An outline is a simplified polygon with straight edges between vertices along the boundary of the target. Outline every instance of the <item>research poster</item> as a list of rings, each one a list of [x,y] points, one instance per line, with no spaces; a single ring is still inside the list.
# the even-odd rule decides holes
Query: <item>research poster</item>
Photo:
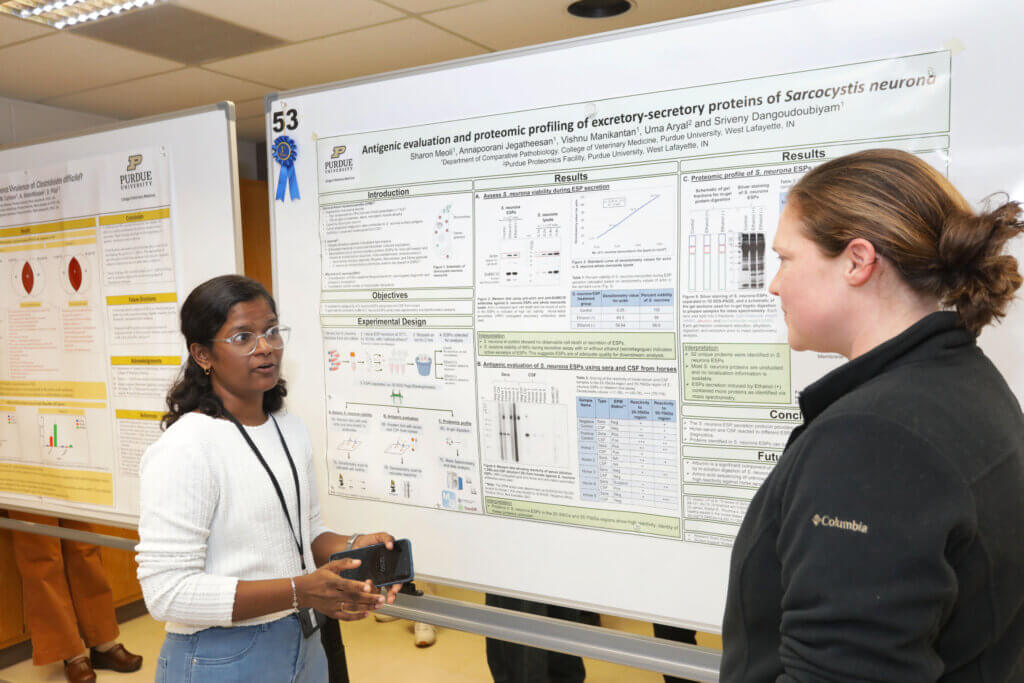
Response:
[[[137,510],[139,462],[144,449],[158,437],[167,391],[181,363],[167,151],[159,147],[127,150],[0,175],[0,408],[0,491],[30,500],[47,499],[118,512]]]
[[[317,141],[321,292],[320,307],[326,389],[328,492],[333,495],[661,537],[692,543],[730,546],[749,500],[776,463],[790,430],[802,420],[797,401],[800,389],[843,361],[835,356],[790,351],[781,310],[767,289],[778,262],[770,247],[789,186],[814,165],[861,148],[895,147],[914,152],[946,173],[950,138],[950,54],[935,52],[786,74],[395,129],[321,136]]]

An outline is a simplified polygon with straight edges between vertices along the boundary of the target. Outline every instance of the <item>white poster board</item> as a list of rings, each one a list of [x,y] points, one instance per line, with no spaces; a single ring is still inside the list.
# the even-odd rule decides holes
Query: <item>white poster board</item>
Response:
[[[233,104],[226,103],[95,130],[58,139],[0,148],[0,445],[0,505],[134,526],[138,509],[138,466],[144,449],[159,436],[166,394],[186,354],[177,319],[180,302],[195,285],[215,275],[238,271],[242,264]]]
[[[285,134],[297,145],[296,188],[275,201],[282,166],[271,162],[276,293],[283,318],[296,329],[285,363],[291,409],[302,415],[313,433],[326,521],[343,533],[383,528],[414,540],[419,574],[452,583],[706,630],[720,629],[731,544],[750,497],[773,466],[799,416],[796,395],[841,359],[789,351],[781,311],[765,289],[778,264],[769,247],[787,190],[811,165],[858,149],[895,146],[918,154],[944,172],[975,202],[997,189],[1024,196],[1019,90],[1006,86],[1005,56],[1015,53],[1024,7],[1006,2],[826,0],[783,2],[268,97],[268,141]],[[1007,321],[981,340],[1020,395],[1024,395],[1024,369],[1014,358],[1024,339],[1024,319]]]

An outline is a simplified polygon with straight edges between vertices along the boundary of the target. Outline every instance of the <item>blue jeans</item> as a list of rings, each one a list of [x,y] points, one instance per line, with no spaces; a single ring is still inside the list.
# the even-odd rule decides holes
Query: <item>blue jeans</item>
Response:
[[[293,615],[265,624],[226,628],[214,627],[189,635],[167,633],[157,663],[156,683],[219,683],[263,681],[270,683],[326,683],[328,678],[326,657],[318,634],[307,638],[303,637],[297,616]]]

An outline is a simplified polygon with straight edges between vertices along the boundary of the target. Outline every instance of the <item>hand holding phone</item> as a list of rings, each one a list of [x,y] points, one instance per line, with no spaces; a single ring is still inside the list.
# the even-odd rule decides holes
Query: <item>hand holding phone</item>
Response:
[[[385,603],[385,598],[376,592],[373,586],[366,582],[353,581],[342,578],[340,573],[353,567],[357,563],[350,559],[341,559],[324,565],[312,573],[293,578],[300,608],[312,608],[333,618],[348,621],[357,620],[365,617],[368,611],[376,609]]]
[[[331,561],[343,559],[359,559],[361,564],[357,567],[340,571],[341,578],[356,581],[371,581],[376,587],[405,583],[414,578],[411,542],[407,539],[394,540],[392,549],[388,549],[384,543],[380,543],[333,554],[330,558]]]

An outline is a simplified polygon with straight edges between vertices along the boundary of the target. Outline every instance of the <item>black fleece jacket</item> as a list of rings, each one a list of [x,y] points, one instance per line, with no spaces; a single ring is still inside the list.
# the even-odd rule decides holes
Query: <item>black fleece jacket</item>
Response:
[[[951,311],[931,314],[904,332],[825,376],[802,392],[800,403],[806,422],[795,429],[777,465],[753,499],[734,544],[725,614],[721,679],[724,683],[863,681],[910,683],[919,681],[1024,682],[1024,417],[1010,388]]]

